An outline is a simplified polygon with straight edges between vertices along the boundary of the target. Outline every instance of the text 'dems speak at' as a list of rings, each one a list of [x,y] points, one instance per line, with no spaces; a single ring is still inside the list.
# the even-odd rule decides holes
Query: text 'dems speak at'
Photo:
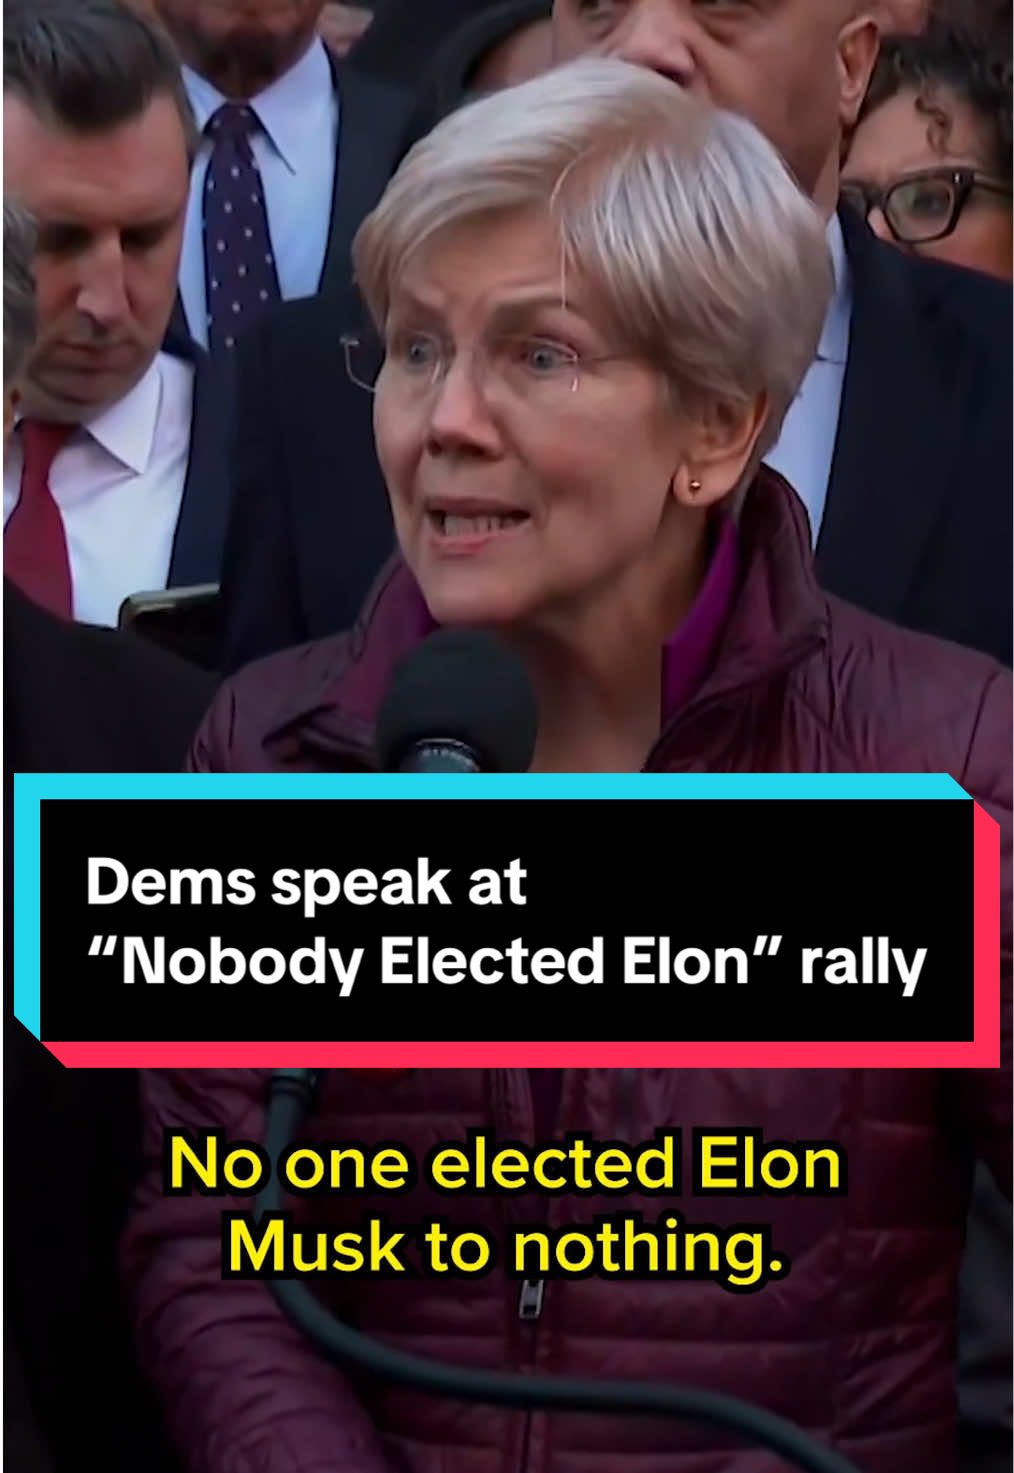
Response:
[[[18,777],[15,800],[15,1004],[18,1018],[67,1064],[87,1066],[354,1066],[994,1067],[999,1053],[999,851],[997,826],[945,777],[637,777],[448,777],[234,778]]]

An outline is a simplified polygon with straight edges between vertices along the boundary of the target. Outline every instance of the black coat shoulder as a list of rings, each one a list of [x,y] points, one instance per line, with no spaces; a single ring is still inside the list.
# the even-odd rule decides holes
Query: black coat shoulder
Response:
[[[215,677],[128,632],[64,622],[34,604],[5,579],[4,588],[4,705],[7,745],[5,765],[10,772],[69,771],[181,771],[193,735],[214,693]]]

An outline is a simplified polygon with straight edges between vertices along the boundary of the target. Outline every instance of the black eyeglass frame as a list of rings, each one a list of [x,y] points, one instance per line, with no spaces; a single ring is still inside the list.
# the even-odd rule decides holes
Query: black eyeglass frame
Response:
[[[880,209],[894,238],[899,244],[914,245],[926,244],[947,238],[956,228],[970,196],[976,190],[1012,198],[1012,187],[999,179],[971,168],[948,168],[944,167],[913,172],[897,179],[883,189],[856,181],[843,181],[840,191],[842,198],[857,210],[862,199],[861,213],[866,220],[874,208]],[[890,197],[902,188],[927,181],[946,183],[953,189],[953,199],[950,216],[945,226],[929,235],[912,236],[899,230],[890,213]]]

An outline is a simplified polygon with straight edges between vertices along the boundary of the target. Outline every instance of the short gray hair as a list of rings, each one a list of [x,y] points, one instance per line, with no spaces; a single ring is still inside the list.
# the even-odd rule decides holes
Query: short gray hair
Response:
[[[618,60],[584,59],[459,109],[412,148],[355,239],[353,253],[356,276],[373,319],[382,329],[396,282],[412,254],[444,230],[486,216],[543,206],[559,227],[563,271],[578,268],[600,293],[605,308],[632,348],[663,371],[680,411],[717,404],[744,405],[766,392],[771,406],[756,459],[775,442],[787,410],[816,351],[834,282],[825,225],[774,149],[751,123],[700,100],[651,71]]]
[[[35,284],[32,269],[36,235],[34,224],[28,212],[19,204],[5,197],[3,208],[3,368],[5,393],[11,391],[20,375],[34,344],[37,328]]]

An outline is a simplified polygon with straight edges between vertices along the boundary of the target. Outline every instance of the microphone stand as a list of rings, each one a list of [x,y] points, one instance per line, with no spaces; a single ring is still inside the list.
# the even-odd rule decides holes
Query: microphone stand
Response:
[[[804,1473],[859,1473],[855,1466],[831,1449],[822,1446],[785,1419],[733,1397],[694,1388],[647,1382],[595,1381],[575,1378],[486,1371],[434,1361],[388,1347],[337,1319],[300,1281],[275,1279],[268,1283],[284,1314],[331,1359],[351,1363],[388,1380],[454,1399],[520,1409],[672,1416],[712,1424],[732,1431],[747,1441],[771,1450]],[[276,1167],[282,1151],[291,1143],[314,1100],[319,1076],[312,1070],[282,1069],[273,1071],[268,1098],[264,1146],[273,1167],[270,1182],[257,1201],[261,1213],[281,1211],[285,1197]]]

